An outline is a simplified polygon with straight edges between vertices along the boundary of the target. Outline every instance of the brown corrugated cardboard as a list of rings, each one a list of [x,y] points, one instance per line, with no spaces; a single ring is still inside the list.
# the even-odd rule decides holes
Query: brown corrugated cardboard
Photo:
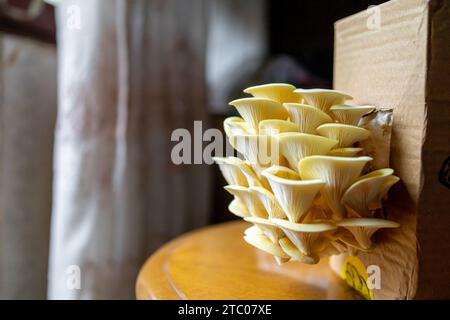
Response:
[[[387,213],[388,218],[400,222],[402,228],[375,234],[379,244],[373,252],[357,255],[367,265],[378,265],[381,269],[381,289],[373,291],[376,299],[446,298],[450,298],[450,187],[449,183],[450,127],[450,0],[394,0],[336,22],[335,27],[335,59],[334,82],[335,88],[351,94],[355,98],[354,103],[375,105],[380,108],[394,108],[390,163],[403,182],[391,190]],[[333,259],[332,268],[340,273],[343,257]]]

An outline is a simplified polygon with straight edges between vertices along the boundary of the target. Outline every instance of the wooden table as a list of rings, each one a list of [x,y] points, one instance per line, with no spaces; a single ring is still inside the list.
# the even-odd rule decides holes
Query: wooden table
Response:
[[[244,229],[250,226],[248,223],[240,221],[222,224],[198,230],[184,235],[168,243],[149,258],[142,268],[137,279],[136,290],[137,299],[320,299],[360,299],[360,296],[328,268],[328,262],[326,258],[316,265],[305,265],[298,262],[289,262],[279,267],[270,255],[254,248],[242,240]]]

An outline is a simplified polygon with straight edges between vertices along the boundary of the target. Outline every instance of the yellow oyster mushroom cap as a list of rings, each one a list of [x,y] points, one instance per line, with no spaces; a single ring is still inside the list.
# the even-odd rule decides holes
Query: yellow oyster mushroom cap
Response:
[[[279,103],[273,100],[268,99],[264,98],[242,98],[230,102],[229,104],[235,107],[241,116],[251,128],[253,133],[258,133],[259,129],[259,122],[263,120],[270,119],[277,119],[286,120],[288,116],[286,109]]]
[[[309,256],[305,255],[299,250],[297,248],[289,238],[285,237],[279,240],[279,242],[280,246],[285,253],[286,253],[290,256],[292,260],[299,261],[306,264],[316,264],[321,260],[316,256]]]
[[[345,214],[345,209],[340,202],[346,189],[360,176],[365,164],[373,159],[367,156],[350,158],[344,157],[322,156],[310,156],[299,161],[299,170],[301,178],[306,180],[319,179],[325,182],[325,185],[321,188],[320,192],[325,203],[330,207],[333,212],[333,218],[338,220],[343,218]]]
[[[337,143],[337,141],[332,139],[326,138],[320,136],[302,133],[281,133],[276,136],[279,146],[280,153],[286,158],[289,164],[292,169],[298,169],[298,162],[304,158],[313,155],[326,155]]]
[[[269,119],[271,120],[264,120],[259,123],[259,133],[265,135],[274,135],[285,132],[298,132],[299,130],[298,126],[294,123],[286,120],[273,119]]]
[[[333,122],[332,118],[327,114],[319,109],[309,105],[296,103],[285,103],[284,106],[288,112],[290,120],[295,123],[298,127],[300,132],[314,134],[317,127],[321,125],[321,124]]]
[[[256,217],[247,217],[243,219],[248,222],[252,223],[260,229],[273,243],[277,243],[280,238],[284,237],[283,231],[275,224],[269,220],[267,219]]]
[[[335,224],[327,222],[307,223],[295,223],[282,219],[270,218],[269,220],[273,222],[281,228],[285,234],[300,251],[305,255],[311,256],[315,255],[318,248],[323,247],[323,241],[328,242],[326,235],[334,231],[337,227]]]
[[[239,199],[240,198],[234,198],[230,203],[228,207],[228,210],[233,214],[239,217],[244,218],[250,216],[250,213],[249,213],[247,208],[246,207]]]
[[[363,148],[349,147],[345,148],[336,148],[331,150],[331,151],[327,154],[331,156],[348,157],[353,157],[355,156],[362,151],[363,151]]]
[[[347,100],[354,99],[351,96],[343,92],[337,90],[325,89],[297,89],[293,92],[299,93],[304,99],[308,105],[311,105],[327,113],[328,113],[332,105],[336,105],[343,104]]]
[[[389,168],[385,168],[374,171],[366,175],[361,177],[346,190],[342,198],[342,204],[351,207],[360,217],[367,217],[371,215],[371,211],[378,209],[382,206],[380,193],[386,191],[382,187],[393,173],[393,170]]]
[[[222,174],[229,185],[238,185],[246,187],[249,186],[246,176],[243,173],[241,169],[242,166],[245,165],[244,161],[236,157],[213,157],[213,160],[217,163]]]
[[[286,215],[291,222],[300,222],[303,217],[311,207],[315,197],[321,188],[324,186],[325,182],[321,180],[293,180],[281,178],[265,170],[261,173],[266,177],[269,182],[275,197]]]
[[[289,84],[281,83],[269,83],[271,84],[266,84],[254,86],[245,89],[243,92],[250,94],[256,97],[266,98],[274,100],[281,104],[287,102],[300,102],[301,96],[294,92],[295,86]]]
[[[236,186],[232,185],[228,185],[223,188],[228,191],[228,192],[238,198],[240,202],[244,204],[251,216],[255,216],[260,217],[267,218],[268,214],[258,197],[257,197],[246,187]]]
[[[337,147],[351,147],[354,143],[368,139],[370,136],[370,131],[366,129],[359,127],[350,125],[334,123],[328,123],[320,126],[316,129],[317,133],[321,135],[338,141]]]
[[[251,245],[274,256],[286,259],[289,259],[289,257],[281,248],[278,244],[279,243],[273,243],[265,234],[259,235],[254,234],[256,235],[250,234],[252,235],[246,235],[244,236],[244,240]]]
[[[286,218],[286,215],[273,194],[269,191],[266,189],[262,187],[251,187],[250,190],[252,192],[258,197],[260,201],[263,205],[268,213],[269,217],[282,218]]]
[[[372,246],[371,236],[378,230],[382,228],[398,228],[399,224],[395,222],[388,220],[372,218],[350,218],[342,220],[338,224],[338,226],[347,229],[354,237],[362,249],[369,250]]]
[[[362,116],[368,113],[373,111],[375,108],[372,106],[359,106],[339,105],[335,105],[330,108],[331,113],[338,122],[345,124],[353,125],[357,126]]]

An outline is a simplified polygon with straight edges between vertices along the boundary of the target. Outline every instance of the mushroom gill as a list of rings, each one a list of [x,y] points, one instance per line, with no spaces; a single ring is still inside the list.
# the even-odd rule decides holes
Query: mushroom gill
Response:
[[[244,204],[248,211],[251,216],[266,218],[269,216],[263,205],[260,201],[259,198],[246,187],[232,185],[224,186],[224,189],[237,198],[240,202]]]
[[[239,166],[239,167],[242,173],[245,177],[248,183],[249,188],[250,187],[257,186],[264,187],[268,187],[269,185],[266,179],[263,177],[258,176],[257,174],[252,167],[247,161],[243,161],[237,165]]]
[[[316,264],[318,263],[320,259],[316,256],[311,256],[305,255],[298,249],[297,248],[289,238],[285,237],[284,237],[279,240],[279,244],[283,251],[290,256],[292,260],[299,261],[306,264]]]
[[[339,220],[343,218],[345,214],[345,209],[341,203],[341,199],[345,191],[361,174],[362,170],[366,163],[373,159],[369,157],[356,157],[352,158],[327,156],[310,156],[299,161],[299,170],[301,178],[306,180],[319,179],[325,183],[320,192],[326,204],[330,207],[333,212],[333,218]]]
[[[328,241],[326,235],[334,231],[337,227],[332,223],[320,221],[321,222],[307,223],[294,223],[286,220],[274,218],[268,219],[277,225],[278,225],[292,242],[304,255],[313,256],[316,254],[316,249],[323,246],[323,241]]]
[[[238,185],[246,187],[249,186],[246,177],[241,170],[241,166],[246,165],[243,160],[235,157],[229,157],[225,158],[221,157],[213,157],[213,160],[217,163],[222,174],[229,185]]]
[[[230,203],[228,207],[228,210],[235,215],[239,217],[244,218],[250,216],[250,214],[247,209],[246,207],[239,198],[235,197]]]
[[[382,186],[388,181],[389,177],[393,174],[393,170],[389,168],[385,168],[374,171],[357,179],[345,192],[342,198],[342,204],[351,207],[360,217],[370,217],[372,211],[378,209],[382,206],[380,193],[386,191]]]
[[[286,218],[286,216],[283,210],[280,206],[274,195],[271,192],[264,188],[260,187],[251,187],[249,192],[252,192],[258,197],[260,201],[263,205],[268,213],[269,217],[282,218]]]
[[[300,222],[302,218],[311,206],[315,197],[324,184],[324,181],[316,179],[314,180],[292,180],[279,177],[265,170],[262,173],[267,179],[272,189],[274,195],[290,222]]]
[[[338,226],[347,229],[354,237],[362,249],[369,250],[372,246],[371,236],[378,230],[382,228],[395,228],[400,227],[398,223],[391,221],[382,219],[370,218],[349,218],[343,220],[338,223]]]
[[[281,133],[276,136],[279,145],[278,147],[280,152],[287,160],[291,168],[295,170],[298,169],[298,162],[304,158],[313,155],[325,155],[337,144],[336,140],[325,138],[320,136],[302,133]]]
[[[260,229],[273,243],[277,243],[280,238],[284,237],[284,235],[281,229],[275,224],[269,220],[267,219],[256,217],[247,217],[243,219],[248,222],[252,223]]]
[[[262,234],[251,234],[247,235],[244,235],[244,240],[251,245],[274,256],[278,264],[281,264],[289,260],[290,257],[282,250],[278,243],[273,243],[266,235]]]
[[[299,131],[304,133],[315,134],[315,129],[322,124],[329,123],[333,121],[331,117],[327,114],[319,109],[312,106],[303,104],[295,103],[285,103],[284,106],[288,112],[291,121],[298,125]]]

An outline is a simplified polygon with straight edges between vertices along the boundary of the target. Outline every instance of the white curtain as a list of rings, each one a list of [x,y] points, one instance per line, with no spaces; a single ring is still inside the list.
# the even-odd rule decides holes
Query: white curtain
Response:
[[[203,129],[208,128],[206,76],[209,80],[210,99],[216,107],[225,104],[233,84],[261,63],[266,48],[264,33],[264,1],[254,0],[245,3],[235,0],[66,0],[57,2],[58,55],[54,45],[43,44],[23,37],[0,35],[0,298],[5,299],[108,299],[134,298],[134,288],[138,270],[153,251],[170,239],[188,230],[207,224],[210,218],[210,167],[203,165],[174,165],[169,157],[174,144],[170,140],[172,131],[177,128],[193,129],[194,120],[203,120]]]
[[[194,120],[206,121],[205,48],[207,36],[206,10],[207,0],[133,0],[68,0],[60,3],[57,13],[59,70],[59,90],[58,113],[55,143],[53,205],[49,281],[49,298],[65,299],[134,298],[134,287],[138,269],[153,250],[169,239],[186,230],[206,224],[209,216],[209,168],[200,165],[175,166],[170,159],[172,129],[191,128]],[[80,288],[76,285],[77,267],[80,272]]]

